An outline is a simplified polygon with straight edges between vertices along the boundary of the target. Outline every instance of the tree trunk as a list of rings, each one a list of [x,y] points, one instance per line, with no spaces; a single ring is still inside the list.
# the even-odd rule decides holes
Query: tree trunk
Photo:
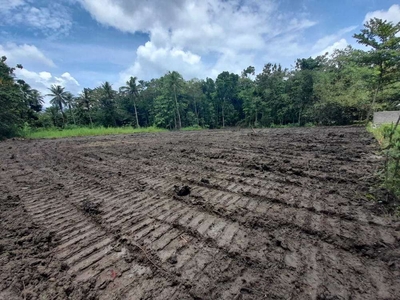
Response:
[[[258,122],[258,112],[256,107],[255,114],[255,119],[254,126],[256,126]]]
[[[301,123],[301,114],[302,110],[301,107],[299,111],[298,122],[299,127]]]
[[[63,129],[65,126],[65,114],[63,110],[63,109],[61,102],[59,106],[62,114],[63,125]]]
[[[63,126],[64,129],[66,121],[66,116],[64,112],[65,111],[62,111],[62,114]]]
[[[196,114],[197,121],[197,125],[201,125],[199,123],[199,115],[196,101],[194,101],[195,114]]]
[[[72,110],[71,105],[69,105],[69,109],[74,123],[75,126],[76,124],[76,122],[74,114]]]
[[[136,102],[132,97],[132,99],[134,106],[135,115],[137,128],[141,128],[140,127],[138,119],[138,116],[136,104]]]
[[[174,113],[174,124],[175,124],[174,128],[177,129],[177,124],[176,111]]]
[[[88,111],[89,120],[90,120],[91,127],[93,127],[92,117],[91,116],[89,103],[86,101],[85,100],[86,107]]]
[[[224,108],[224,100],[223,100],[221,109],[222,117],[222,126],[224,129],[225,125],[225,121]]]
[[[88,111],[89,118],[91,126],[92,128],[93,126],[92,118],[90,112],[91,111]]]
[[[177,114],[178,118],[178,130],[180,130],[182,125],[181,124],[181,119],[179,109],[177,98],[176,91],[176,85],[174,85],[174,94],[176,109]]]
[[[371,117],[375,111],[375,105],[377,96],[379,89],[379,84],[375,90],[372,103],[370,109],[368,113],[367,119],[367,123],[371,118]]]

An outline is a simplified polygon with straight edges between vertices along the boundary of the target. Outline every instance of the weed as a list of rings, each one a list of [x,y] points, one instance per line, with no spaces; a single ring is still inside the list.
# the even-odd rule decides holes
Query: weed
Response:
[[[400,125],[399,127],[400,118],[396,124],[385,124],[378,127],[375,127],[370,124],[367,129],[374,135],[381,147],[385,158],[384,165],[384,169],[382,173],[385,188],[391,191],[398,197],[400,197]]]
[[[196,131],[203,130],[205,129],[197,125],[193,125],[195,126],[186,127],[181,129],[183,131]]]
[[[63,129],[56,128],[40,129],[33,131],[28,131],[24,132],[26,138],[34,139],[43,138],[60,138],[73,137],[86,136],[109,135],[122,134],[145,133],[151,133],[167,131],[167,130],[155,127],[151,127],[143,128],[136,129],[132,127],[91,127],[77,127],[76,126]]]

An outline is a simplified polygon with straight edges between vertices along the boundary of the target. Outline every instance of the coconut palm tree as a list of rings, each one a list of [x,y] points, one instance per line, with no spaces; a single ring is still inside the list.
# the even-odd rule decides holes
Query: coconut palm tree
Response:
[[[21,94],[25,104],[28,108],[33,110],[34,111],[39,112],[42,108],[43,102],[44,104],[43,97],[36,89],[32,89],[30,85],[28,84],[23,80],[18,80],[17,82],[19,85]]]
[[[93,120],[92,122],[91,112],[92,96],[91,94],[92,90],[88,88],[84,88],[79,98],[78,98],[80,105],[84,107],[87,110],[91,126],[93,126]]]
[[[41,111],[43,107],[44,102],[43,97],[38,90],[34,89],[31,89],[30,95],[29,98],[29,105],[31,109],[37,112]]]
[[[59,85],[52,85],[49,89],[51,93],[46,95],[52,97],[53,97],[50,101],[50,103],[56,107],[61,111],[63,120],[63,125],[65,125],[65,114],[63,110],[63,107],[66,103],[65,99],[67,94],[64,87],[62,87]]]
[[[116,93],[112,88],[111,84],[107,81],[101,85],[101,92],[102,96],[100,100],[103,109],[103,113],[107,122],[113,126],[116,126],[116,119],[115,102],[114,100]]]
[[[71,115],[74,122],[74,125],[76,125],[76,122],[73,110],[73,106],[75,101],[75,99],[71,93],[69,92],[67,92],[65,96],[65,102],[68,107],[68,109]]]
[[[136,103],[136,99],[140,98],[139,97],[138,86],[136,83],[137,77],[130,77],[129,81],[126,82],[126,86],[121,87],[120,90],[122,93],[127,94],[132,101],[133,102],[137,128],[141,128],[140,127],[138,119],[138,116]]]

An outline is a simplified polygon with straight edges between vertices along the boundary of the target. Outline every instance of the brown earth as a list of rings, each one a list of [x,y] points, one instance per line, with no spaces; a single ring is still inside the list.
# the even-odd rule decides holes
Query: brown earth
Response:
[[[377,184],[376,173],[381,164],[376,143],[363,128],[350,127],[326,128],[223,131],[180,132],[50,140],[7,141],[0,144],[0,299],[286,299],[400,299],[400,221],[393,216],[379,212],[370,189]]]

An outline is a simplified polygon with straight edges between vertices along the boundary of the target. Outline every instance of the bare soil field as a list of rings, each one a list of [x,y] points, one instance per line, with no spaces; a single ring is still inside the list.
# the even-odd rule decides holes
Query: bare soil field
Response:
[[[232,299],[400,299],[400,222],[395,217],[380,213],[370,194],[370,187],[377,183],[376,173],[382,163],[378,155],[378,146],[364,128],[350,127],[325,128],[269,129],[255,133],[251,130],[229,131],[176,132],[51,140],[17,140],[0,143],[0,299]]]

